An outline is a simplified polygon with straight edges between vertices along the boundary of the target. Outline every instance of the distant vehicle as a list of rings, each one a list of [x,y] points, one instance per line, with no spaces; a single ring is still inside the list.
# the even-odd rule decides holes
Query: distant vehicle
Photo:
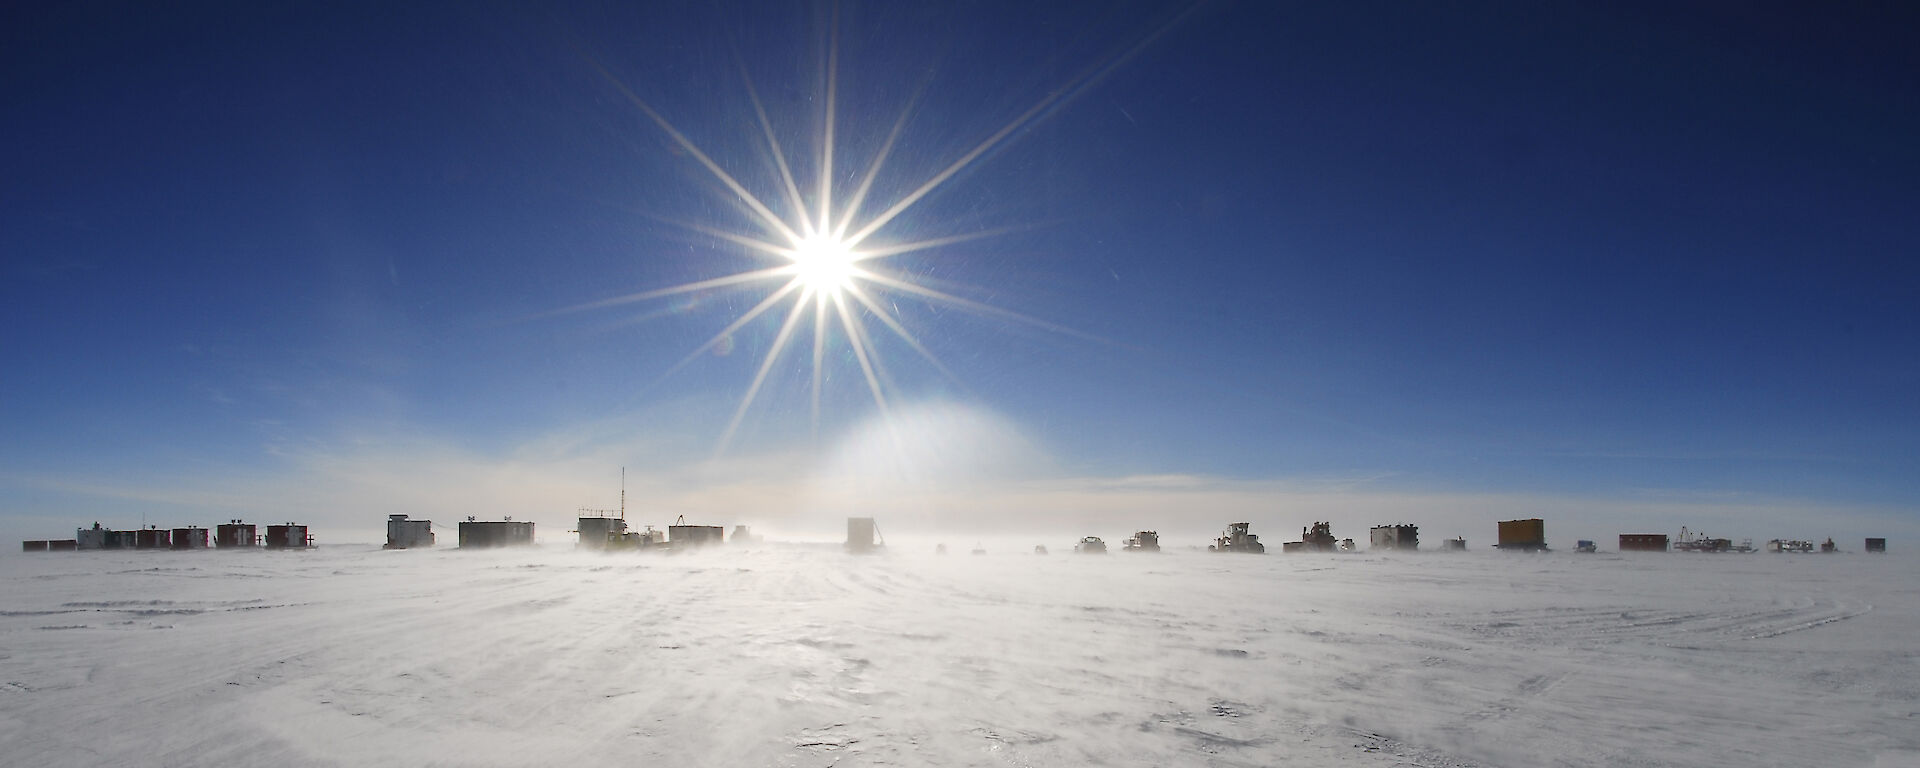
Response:
[[[945,544],[941,543],[936,546],[936,555],[943,555],[947,554],[947,548]]]
[[[1593,540],[1578,540],[1575,551],[1579,553],[1593,553],[1597,552],[1597,546]]]
[[[1124,551],[1133,552],[1159,552],[1160,548],[1156,531],[1139,531],[1134,536],[1129,538],[1123,547]]]
[[[976,543],[976,547],[970,551],[972,555],[985,555],[986,551],[980,543]]]
[[[1049,554],[1047,548],[1043,545],[1036,545],[1033,550],[1033,554],[1038,555],[1045,555]]]
[[[1774,553],[1810,553],[1814,551],[1814,545],[1811,541],[1799,540],[1785,540],[1775,539],[1766,543],[1766,551]]]
[[[1683,526],[1679,536],[1672,544],[1672,550],[1678,552],[1727,552],[1744,553],[1756,551],[1751,545],[1750,539],[1736,547],[1730,539],[1710,537],[1696,531],[1691,531]]]
[[[1075,547],[1076,553],[1083,554],[1106,554],[1107,548],[1103,540],[1098,537],[1089,536],[1083,538]]]
[[[1250,522],[1236,522],[1230,524],[1223,536],[1216,538],[1215,544],[1209,546],[1209,551],[1220,552],[1265,553],[1265,549],[1258,536],[1249,532]]]

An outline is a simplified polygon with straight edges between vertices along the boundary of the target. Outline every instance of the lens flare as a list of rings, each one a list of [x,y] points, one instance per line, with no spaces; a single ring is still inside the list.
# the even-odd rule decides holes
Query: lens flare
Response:
[[[870,200],[877,180],[921,97],[918,91],[907,102],[849,196],[837,202],[835,154],[839,64],[837,9],[829,29],[820,81],[823,87],[811,199],[803,192],[744,61],[737,62],[745,93],[752,106],[790,214],[784,218],[625,83],[597,61],[588,61],[619,93],[728,190],[752,220],[752,233],[700,223],[681,223],[687,228],[777,260],[778,265],[590,302],[561,311],[596,309],[690,293],[768,285],[766,296],[663,374],[663,379],[731,340],[744,326],[790,302],[781,325],[719,441],[716,452],[725,452],[785,351],[799,336],[811,335],[812,417],[817,426],[829,345],[843,345],[856,363],[876,406],[890,423],[887,372],[868,321],[877,321],[894,340],[908,347],[949,379],[958,379],[902,322],[897,307],[900,299],[947,307],[1082,338],[1099,340],[1080,332],[925,285],[909,272],[884,268],[883,260],[992,236],[1000,231],[979,231],[929,239],[888,242],[885,230],[931,193],[1041,120],[1138,52],[1191,12],[1192,8],[1140,40],[1078,74],[904,194],[892,200]]]

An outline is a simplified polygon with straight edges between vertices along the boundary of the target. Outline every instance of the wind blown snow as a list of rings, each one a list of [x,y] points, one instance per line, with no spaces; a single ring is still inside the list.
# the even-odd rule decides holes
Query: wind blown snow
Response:
[[[0,557],[0,737],[9,765],[573,765],[827,765],[1920,766],[1920,561],[1903,556],[1374,554],[1241,556],[1189,551],[1098,556],[907,552],[860,557],[823,547],[769,545],[676,554],[589,554],[558,547],[476,552],[335,546],[309,552],[135,552]]]

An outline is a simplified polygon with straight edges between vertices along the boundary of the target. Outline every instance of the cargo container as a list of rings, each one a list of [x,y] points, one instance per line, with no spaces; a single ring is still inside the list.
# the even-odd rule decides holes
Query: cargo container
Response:
[[[77,549],[86,550],[104,549],[107,545],[107,535],[109,531],[96,522],[91,529],[76,529],[76,541]]]
[[[209,538],[207,529],[189,526],[189,527],[171,529],[172,549],[203,549],[208,547]]]
[[[723,544],[725,531],[724,526],[714,526],[677,524],[668,526],[668,542],[674,549],[683,549]]]
[[[1864,551],[1870,553],[1886,553],[1886,538],[1866,538],[1865,541]]]
[[[847,535],[845,547],[849,552],[860,553],[870,552],[884,544],[878,543],[876,538],[878,531],[875,519],[870,517],[848,517],[847,522]],[[945,545],[940,545],[943,550]]]
[[[530,545],[534,543],[534,523],[529,521],[516,522],[509,519],[501,521],[478,521],[471,518],[458,525],[459,548],[487,548]]]
[[[1646,551],[1667,552],[1669,544],[1669,536],[1665,534],[1619,534],[1619,550],[1623,552],[1636,551]]]
[[[50,542],[46,540],[28,540],[23,542],[23,552],[42,552],[49,551],[50,547]]]
[[[387,526],[387,540],[383,548],[390,549],[404,549],[418,547],[432,547],[435,542],[435,537],[431,529],[431,520],[409,520],[405,514],[390,514]]]
[[[258,542],[255,525],[244,523],[238,520],[233,520],[227,523],[217,525],[215,531],[215,548],[249,548],[257,546]]]
[[[311,538],[308,533],[307,526],[291,523],[266,526],[265,545],[267,549],[303,549],[311,546]]]
[[[612,542],[617,540],[626,533],[627,523],[622,519],[610,517],[598,516],[577,518],[578,547],[585,549],[607,549]]]
[[[1370,531],[1370,548],[1375,550],[1394,551],[1418,551],[1418,527],[1414,525],[1402,524],[1375,526]]]
[[[1495,547],[1505,550],[1526,551],[1539,551],[1548,549],[1544,538],[1544,523],[1542,519],[1527,519],[1503,521],[1498,523],[1498,542]]]
[[[171,529],[164,530],[155,528],[145,528],[134,531],[134,549],[171,549]]]
[[[47,542],[49,551],[75,551],[78,549],[77,540],[51,540]]]

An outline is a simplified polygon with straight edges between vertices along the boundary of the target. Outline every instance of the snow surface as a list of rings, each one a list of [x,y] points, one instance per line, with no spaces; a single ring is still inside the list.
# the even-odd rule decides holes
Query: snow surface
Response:
[[[0,737],[6,765],[715,765],[772,765],[1915,766],[1920,756],[1920,559],[1900,556],[1613,554],[1215,555],[1192,550],[1098,556],[1003,554],[934,556],[929,549],[861,557],[820,546],[774,545],[678,554],[588,554],[554,546],[504,551],[412,550],[335,545],[310,552],[54,553],[0,557]]]

